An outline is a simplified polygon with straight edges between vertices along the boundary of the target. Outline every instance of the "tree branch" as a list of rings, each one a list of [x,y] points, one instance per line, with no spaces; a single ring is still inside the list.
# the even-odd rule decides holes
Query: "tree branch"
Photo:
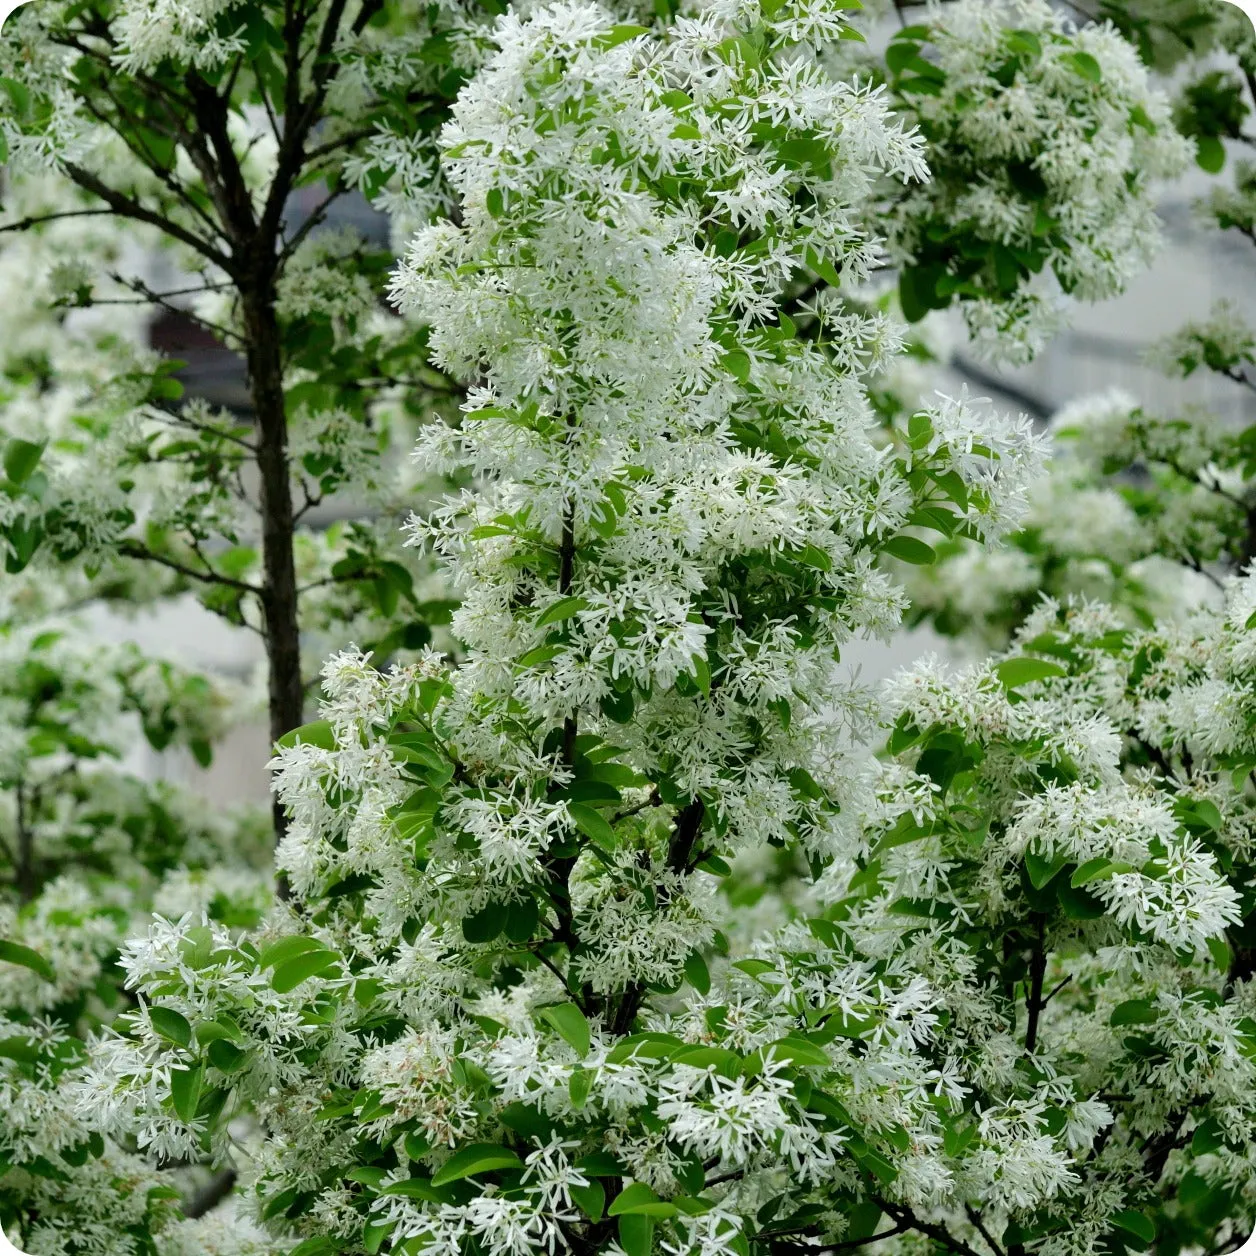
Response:
[[[230,1194],[236,1181],[236,1170],[228,1168],[220,1171],[194,1195],[184,1207],[184,1216],[194,1219],[205,1215]]]
[[[233,588],[244,593],[260,596],[262,590],[249,583],[225,576],[212,570],[200,571],[169,557],[159,554],[137,541],[126,539],[119,544],[118,551],[122,556],[142,561],[150,561],[166,567],[201,583],[214,584]]]
[[[1027,999],[1027,1024],[1025,1046],[1026,1053],[1031,1054],[1036,1050],[1040,1014],[1045,1004],[1042,996],[1047,960],[1045,945],[1045,914],[1037,913],[1037,934],[1030,962],[1030,983]]]
[[[85,210],[64,211],[40,215],[30,216],[12,223],[0,226],[0,233],[25,230],[31,227],[57,220],[90,216],[115,216],[115,211],[111,209],[83,209]]]
[[[878,1197],[874,1200],[887,1215],[907,1228],[913,1229],[943,1245],[946,1249],[961,1256],[982,1256],[967,1243],[954,1237],[945,1227],[922,1221],[909,1209]]]
[[[970,1221],[994,1254],[994,1256],[1004,1256],[1003,1250],[990,1234],[984,1224],[980,1216],[970,1204],[965,1204],[965,1211]]]
[[[185,244],[212,262],[233,278],[238,276],[238,271],[232,259],[210,242],[127,196],[107,186],[96,175],[72,162],[66,162],[63,167],[71,180],[103,201],[117,215],[152,225],[167,235]]]

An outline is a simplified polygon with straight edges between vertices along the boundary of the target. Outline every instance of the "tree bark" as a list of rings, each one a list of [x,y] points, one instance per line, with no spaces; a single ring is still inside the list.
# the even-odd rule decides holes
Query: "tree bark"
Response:
[[[249,383],[257,427],[257,455],[263,567],[262,609],[269,668],[269,729],[272,743],[303,722],[304,696],[301,672],[297,585],[293,549],[295,526],[289,469],[287,416],[283,391],[283,357],[272,282],[267,274],[243,298]],[[272,810],[276,841],[286,832],[286,818],[277,799]]]
[[[19,781],[16,789],[17,865],[15,869],[18,893],[21,903],[28,903],[34,899],[36,892],[34,865],[33,835],[26,812],[26,799],[23,783]]]

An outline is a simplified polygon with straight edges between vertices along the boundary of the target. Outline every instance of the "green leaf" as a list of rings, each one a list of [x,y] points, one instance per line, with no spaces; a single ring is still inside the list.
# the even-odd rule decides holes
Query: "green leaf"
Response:
[[[595,1151],[583,1157],[578,1161],[576,1166],[580,1173],[587,1177],[621,1177],[625,1175],[626,1169],[611,1153]]]
[[[691,986],[701,995],[707,995],[711,987],[710,973],[706,962],[700,951],[695,950],[688,955],[684,962],[684,970],[685,976]]]
[[[1156,1229],[1152,1221],[1141,1212],[1131,1209],[1126,1209],[1115,1214],[1111,1219],[1113,1224],[1140,1239],[1146,1244],[1150,1244],[1156,1239]]]
[[[826,572],[832,570],[832,559],[828,553],[812,543],[808,543],[800,550],[796,556],[797,561],[809,567]]]
[[[499,1115],[501,1122],[505,1127],[526,1138],[544,1144],[553,1135],[553,1122],[536,1108],[521,1102],[516,1101],[505,1106]]]
[[[1063,869],[1067,862],[1066,856],[1060,855],[1047,857],[1030,851],[1025,854],[1025,867],[1034,890],[1042,890]]]
[[[223,1040],[219,1040],[211,1043],[208,1048],[207,1054],[209,1062],[223,1073],[232,1074],[240,1070],[247,1061],[248,1052],[233,1043]]]
[[[832,263],[815,249],[810,247],[804,254],[804,262],[812,270],[827,284],[838,289],[843,285],[841,276]]]
[[[722,364],[728,372],[734,376],[740,382],[744,384],[749,381],[751,366],[751,361],[748,355],[740,350],[736,350],[723,355]]]
[[[931,417],[927,412],[917,412],[910,417],[908,423],[908,442],[912,449],[917,451],[927,447],[934,437],[934,430]]]
[[[671,1217],[676,1215],[677,1211],[675,1204],[661,1200],[647,1184],[640,1182],[634,1182],[621,1191],[610,1204],[606,1212],[608,1216],[640,1215],[650,1217]]]
[[[479,944],[491,942],[499,936],[505,927],[508,909],[498,902],[492,902],[480,910],[463,918],[462,923],[463,937],[469,942]]]
[[[596,1222],[601,1219],[604,1214],[605,1204],[605,1190],[600,1181],[592,1179],[586,1187],[574,1186],[569,1186],[569,1192],[573,1200],[589,1219]]]
[[[922,267],[904,267],[899,277],[899,299],[903,314],[907,321],[912,324],[920,322],[931,310],[949,304],[949,298],[943,302],[938,293],[938,283],[945,271],[939,266]]]
[[[194,1118],[200,1099],[205,1067],[199,1064],[193,1068],[180,1068],[172,1070],[170,1076],[171,1097],[176,1114],[185,1122],[189,1122]]]
[[[1193,1155],[1198,1156],[1209,1154],[1224,1146],[1225,1140],[1220,1124],[1216,1119],[1210,1117],[1202,1122],[1195,1130],[1191,1142],[1191,1150]]]
[[[819,1047],[801,1038],[790,1035],[779,1040],[762,1049],[764,1056],[769,1052],[776,1058],[786,1060],[793,1064],[812,1067],[831,1067],[832,1063],[829,1056]]]
[[[559,1034],[576,1052],[581,1060],[588,1054],[591,1042],[589,1023],[581,1011],[573,1002],[545,1007],[539,1010],[540,1017],[553,1027]]]
[[[1070,885],[1075,888],[1122,873],[1134,871],[1133,865],[1119,861],[1113,861],[1105,857],[1098,857],[1083,864],[1075,870],[1070,879]]]
[[[332,899],[346,896],[376,887],[379,882],[372,876],[365,873],[357,873],[340,880],[329,886],[325,893],[325,898]]]
[[[149,1006],[149,1019],[154,1029],[159,1035],[184,1048],[189,1048],[192,1040],[192,1029],[188,1020],[177,1010],[158,1005]]]
[[[1156,1022],[1160,1014],[1149,998],[1122,1002],[1112,1012],[1109,1019],[1110,1026],[1115,1027]]]
[[[757,1057],[753,1055],[745,1060],[736,1052],[716,1046],[686,1045],[671,1055],[672,1063],[705,1071],[713,1068],[721,1075],[732,1080],[741,1075],[744,1069],[750,1076],[758,1072]]]
[[[55,982],[55,973],[49,962],[35,950],[24,945],[8,940],[0,940],[0,961],[27,968],[48,982]]]
[[[10,98],[16,113],[20,116],[24,116],[30,111],[30,91],[22,82],[6,76],[0,78],[0,86]]]
[[[1220,834],[1223,828],[1223,818],[1219,810],[1211,800],[1205,799],[1199,799],[1194,801],[1192,809],[1201,822],[1214,832]]]
[[[1201,169],[1210,174],[1218,174],[1223,170],[1226,163],[1227,155],[1225,146],[1221,139],[1214,136],[1202,135],[1196,137],[1196,162]]]
[[[421,1178],[412,1178],[394,1182],[380,1191],[382,1196],[399,1196],[415,1199],[420,1199],[430,1202],[442,1202],[441,1197],[442,1192],[433,1186],[429,1179]]]
[[[544,626],[562,621],[572,617],[584,610],[589,608],[590,604],[585,598],[572,596],[562,599],[549,607],[536,620],[537,626]]]
[[[978,1137],[978,1127],[974,1122],[962,1125],[948,1124],[944,1136],[944,1150],[948,1156],[957,1157]]]
[[[907,535],[898,535],[885,541],[882,546],[884,552],[906,563],[922,566],[929,565],[936,561],[936,553],[930,545],[914,537]]]
[[[626,1214],[618,1217],[618,1231],[620,1244],[627,1256],[650,1256],[655,1222],[653,1218],[643,1214]]]
[[[623,24],[614,26],[610,31],[596,37],[591,41],[594,47],[600,50],[610,49],[637,37],[651,34],[649,28],[639,25]]]
[[[491,1171],[523,1168],[523,1161],[512,1151],[497,1144],[475,1144],[458,1151],[438,1169],[432,1178],[432,1185],[436,1186]]]
[[[560,644],[550,644],[536,647],[524,653],[517,661],[517,665],[524,668],[539,666],[551,661],[563,653],[565,647]]]
[[[1218,969],[1225,973],[1229,972],[1233,959],[1230,948],[1223,938],[1213,937],[1207,940],[1207,946],[1214,963]]]
[[[1081,920],[1098,919],[1106,913],[1103,902],[1084,888],[1075,888],[1066,883],[1056,883],[1055,889],[1061,911],[1067,918]]]
[[[395,1226],[392,1221],[384,1221],[368,1220],[363,1227],[362,1246],[369,1256],[376,1256]]]
[[[308,935],[300,934],[286,936],[262,949],[259,956],[259,968],[264,969],[274,967],[296,956],[310,951],[326,949],[322,943]]]
[[[704,654],[696,654],[692,656],[694,681],[697,687],[704,697],[710,697],[711,681],[710,666]]]
[[[288,1252],[288,1256],[328,1256],[338,1250],[335,1241],[325,1236],[318,1236],[304,1240]]]
[[[1018,53],[1022,53],[1035,59],[1041,56],[1042,50],[1041,39],[1031,30],[1013,30],[1008,37],[1007,43],[1010,50]]]
[[[520,943],[529,941],[535,932],[540,919],[539,908],[535,898],[529,896],[521,900],[512,901],[507,908],[504,932],[510,941]]]
[[[573,1107],[577,1109],[583,1108],[589,1095],[594,1077],[593,1071],[577,1067],[572,1073],[569,1079],[568,1090]]]
[[[867,1148],[862,1151],[854,1153],[859,1163],[881,1181],[888,1184],[894,1181],[898,1177],[898,1172],[894,1165],[878,1152]]]
[[[46,442],[35,443],[17,438],[11,438],[7,443],[3,457],[3,466],[8,479],[19,485],[25,482],[35,470],[46,446]]]
[[[325,947],[296,956],[277,966],[271,980],[271,986],[278,993],[287,993],[311,977],[328,975],[333,968],[339,972],[338,955]]]
[[[279,738],[275,745],[281,748],[290,748],[299,743],[329,750],[337,749],[332,725],[326,720],[318,720],[291,730]]]
[[[596,810],[587,804],[576,802],[567,802],[567,810],[576,828],[598,846],[607,851],[613,851],[618,844],[613,826]]]
[[[217,1041],[239,1042],[243,1036],[238,1024],[221,1019],[198,1023],[195,1030],[196,1040],[199,1046],[205,1047]]]
[[[1093,83],[1100,83],[1103,78],[1102,66],[1093,55],[1083,51],[1075,51],[1068,54],[1062,59],[1069,65],[1082,77]]]
[[[1018,657],[1004,660],[995,666],[994,671],[1005,688],[1011,690],[1027,684],[1054,677],[1067,675],[1066,669],[1056,663],[1045,660],[1023,657]]]

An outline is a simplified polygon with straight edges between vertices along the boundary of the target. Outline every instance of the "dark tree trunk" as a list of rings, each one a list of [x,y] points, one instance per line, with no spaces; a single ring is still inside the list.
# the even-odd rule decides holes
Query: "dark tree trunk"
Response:
[[[289,471],[287,418],[283,390],[283,365],[280,335],[274,304],[273,286],[268,280],[243,297],[249,383],[257,428],[257,459],[263,559],[262,605],[269,674],[269,729],[272,743],[303,722],[304,696],[301,669],[297,586],[293,550],[295,523]],[[272,806],[276,840],[282,837],[287,823],[277,799]]]

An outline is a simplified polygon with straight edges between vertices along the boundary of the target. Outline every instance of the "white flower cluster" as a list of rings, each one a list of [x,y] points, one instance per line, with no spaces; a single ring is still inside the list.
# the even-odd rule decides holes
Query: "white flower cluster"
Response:
[[[926,25],[900,38],[898,89],[927,139],[933,178],[897,203],[891,235],[894,254],[917,269],[934,294],[958,293],[974,346],[988,356],[1022,363],[1034,355],[1059,326],[1062,312],[1048,278],[1079,300],[1094,301],[1116,296],[1147,263],[1161,240],[1153,195],[1155,181],[1181,173],[1190,156],[1189,145],[1172,126],[1169,100],[1153,86],[1134,48],[1107,24],[1073,29],[1059,9],[1043,0],[961,0],[932,9]]]
[[[202,70],[213,70],[246,50],[240,16],[232,11],[241,7],[240,0],[158,0],[152,3],[119,3],[111,24],[119,48],[118,66],[125,73],[152,71],[168,60],[185,61]]]

